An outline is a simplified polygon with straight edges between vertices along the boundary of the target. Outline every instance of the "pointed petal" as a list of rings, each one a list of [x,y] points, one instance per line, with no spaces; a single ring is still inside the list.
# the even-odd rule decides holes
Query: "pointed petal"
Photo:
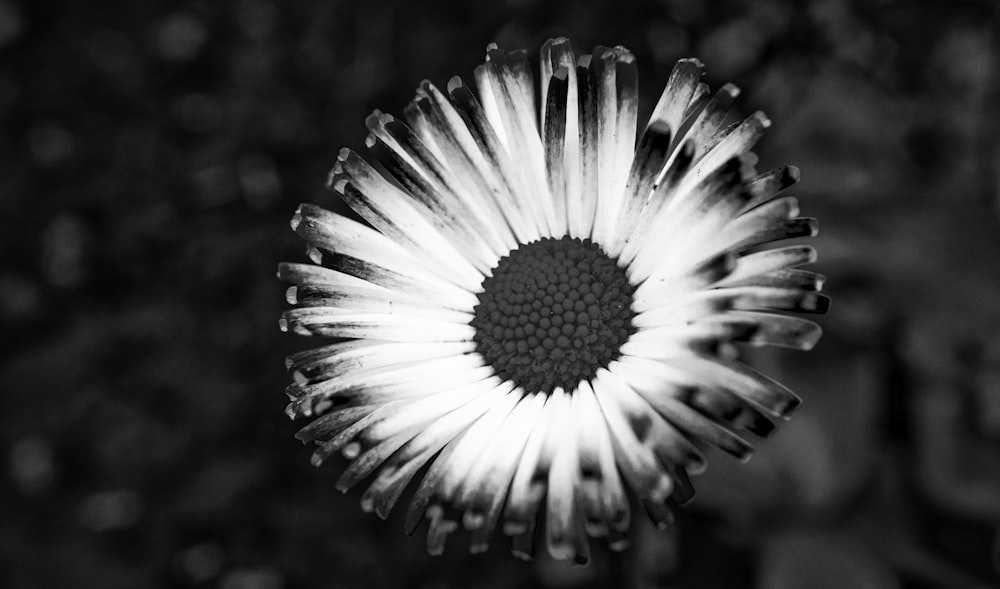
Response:
[[[382,518],[386,518],[407,485],[418,471],[442,449],[494,404],[504,397],[513,388],[511,382],[501,383],[497,378],[490,378],[470,386],[466,403],[446,414],[419,433],[390,458],[362,497],[362,506],[366,511],[372,510]]]
[[[685,142],[670,154],[663,170],[653,189],[652,193],[642,206],[633,227],[624,238],[624,244],[619,259],[619,265],[630,265],[637,254],[652,236],[658,235],[661,229],[658,225],[661,221],[662,212],[669,207],[679,193],[680,184],[688,175],[693,164],[694,148],[692,142]]]
[[[428,534],[428,549],[431,554],[440,554],[447,534],[458,527],[457,516],[451,508],[455,494],[465,474],[481,453],[484,446],[497,431],[523,395],[520,391],[516,390],[504,396],[502,400],[495,403],[459,437],[449,443],[451,450],[447,456],[442,455],[434,462],[418,488],[412,501],[407,516],[408,525],[423,516],[430,520],[430,528]]]
[[[575,434],[572,407],[572,395],[565,395],[566,399],[551,426],[551,437],[560,441],[555,448],[548,474],[546,504],[546,544],[549,552],[556,560],[566,560],[572,558],[578,561],[584,557],[577,548],[582,544],[586,544],[585,536],[581,541],[583,530],[578,524],[578,509],[575,495],[578,483],[579,459],[579,451]],[[564,395],[560,388],[553,394]]]
[[[325,308],[331,313],[368,313],[390,315],[401,315],[419,319],[424,319],[461,324],[467,324],[475,317],[471,311],[457,311],[443,307],[435,301],[418,298],[410,294],[387,290],[375,287],[353,286],[337,288],[307,285],[290,287],[286,292],[286,299],[292,304],[302,307]]]
[[[614,256],[620,255],[647,202],[651,196],[657,179],[665,166],[669,157],[672,137],[669,126],[664,121],[652,121],[644,132],[638,147],[629,173],[621,206],[608,250],[609,255]]]
[[[568,86],[568,69],[560,68],[554,71],[547,85],[547,100],[544,121],[543,135],[548,182],[554,210],[553,234],[559,236],[565,235],[568,231],[567,218],[567,202],[569,198],[567,187],[567,165],[565,149],[567,125],[567,114],[566,110]]]
[[[640,246],[628,269],[630,280],[639,283],[652,278],[673,276],[706,259],[702,252],[703,244],[715,236],[741,209],[749,196],[745,189],[744,181],[752,172],[752,167],[743,156],[733,158],[684,192],[678,191],[671,203],[659,212],[659,218],[651,222],[657,227],[657,233]]]
[[[679,384],[677,373],[669,367],[654,360],[632,356],[623,356],[621,362],[623,366],[622,377],[661,415],[683,431],[695,438],[703,440],[742,460],[748,459],[753,449],[750,443],[710,416],[699,412],[689,402],[698,388]]]
[[[499,120],[491,120],[494,124],[499,123],[504,129],[507,141],[508,154],[512,160],[520,182],[519,189],[529,195],[528,204],[535,217],[545,222],[540,224],[544,236],[554,236],[555,213],[544,169],[544,151],[536,120],[537,112],[534,102],[534,92],[529,71],[522,65],[523,57],[520,53],[505,54],[497,48],[488,50],[484,71],[477,75],[481,98],[490,93],[497,107]]]
[[[492,92],[483,95],[483,106],[479,103],[469,88],[463,84],[460,78],[452,77],[448,84],[448,92],[457,111],[464,121],[475,140],[481,155],[484,159],[483,171],[487,176],[506,214],[518,218],[510,223],[513,229],[522,231],[518,236],[522,244],[539,239],[544,233],[544,219],[537,218],[531,195],[523,189],[521,176],[508,153],[501,127],[497,127],[492,123],[485,110],[486,99],[493,100]],[[490,84],[485,75],[485,69],[477,69],[477,79],[482,78],[484,84]]]
[[[650,122],[663,121],[675,136],[675,140],[680,141],[679,131],[690,104],[695,95],[700,80],[703,74],[704,65],[698,59],[688,58],[677,62],[657,103],[650,118]]]
[[[579,58],[577,68],[581,181],[578,198],[579,206],[576,219],[578,225],[576,237],[589,238],[593,235],[595,220],[598,214],[598,197],[600,190],[598,182],[599,152],[598,93],[596,85],[590,74],[591,55],[584,55]]]
[[[492,368],[483,366],[482,358],[476,353],[371,368],[343,374],[331,379],[308,385],[291,385],[287,393],[294,398],[286,410],[291,417],[298,417],[321,413],[332,405],[331,399],[346,399],[358,404],[368,404],[377,402],[417,397],[476,382],[492,375]]]
[[[515,537],[514,544],[514,553],[520,557],[531,558],[532,539],[538,508],[546,493],[549,471],[555,446],[557,442],[551,433],[556,422],[563,414],[562,408],[568,400],[561,390],[557,389],[560,394],[553,394],[546,397],[542,412],[526,444],[510,487],[507,503],[504,513],[503,529],[505,534]]]
[[[592,536],[607,537],[612,549],[622,549],[627,543],[621,539],[630,524],[630,512],[628,500],[618,472],[610,435],[599,405],[589,383],[584,380],[573,394],[573,416],[579,449],[580,473],[579,491],[580,510],[588,532]]]
[[[286,368],[296,375],[296,381],[300,384],[312,384],[354,371],[471,353],[475,350],[475,342],[439,342],[399,343],[374,340],[350,340],[292,354],[286,360]]]
[[[450,240],[463,246],[462,252],[485,274],[508,249],[495,227],[503,225],[490,218],[489,209],[480,206],[461,185],[447,165],[436,157],[431,149],[404,123],[386,114],[377,111],[365,121],[371,133],[367,142],[369,149],[381,144],[389,160],[388,169],[413,198],[418,210],[427,218],[441,224]]]
[[[787,418],[801,404],[801,400],[786,387],[762,375],[741,362],[719,358],[711,359],[693,355],[670,355],[655,359],[699,379],[706,387],[723,389],[777,417]]]
[[[469,201],[468,206],[474,208],[478,205],[483,209],[482,215],[490,226],[497,230],[507,250],[515,248],[518,242],[527,243],[529,233],[524,217],[509,186],[501,180],[502,173],[484,155],[482,151],[488,147],[480,143],[461,112],[431,83],[424,81],[421,85],[417,97],[407,110],[410,117],[425,121],[422,126],[417,127],[425,141],[436,146],[441,153],[441,157],[452,170],[454,179],[461,187],[457,195]]]
[[[463,523],[471,533],[470,552],[480,553],[487,549],[510,486],[524,447],[532,431],[537,425],[545,400],[545,395],[533,394],[521,398],[496,435],[491,439],[481,455],[468,471],[455,498],[455,507],[464,512]]]
[[[329,185],[340,194],[351,208],[380,232],[435,267],[441,275],[454,274],[461,277],[461,285],[473,292],[477,290],[483,276],[460,251],[455,249],[454,242],[443,237],[449,233],[445,220],[429,220],[418,212],[411,197],[393,184],[352,151],[345,149],[341,151],[330,177]]]
[[[686,184],[696,183],[702,177],[712,172],[733,158],[748,153],[752,147],[756,144],[770,126],[770,121],[762,112],[757,111],[730,130],[702,157],[697,161],[692,173],[681,187],[682,191],[687,188]]]
[[[476,330],[468,324],[397,314],[346,311],[331,307],[302,307],[283,311],[280,327],[284,330],[289,330],[301,335],[353,338],[368,338],[402,342],[423,342],[427,341],[448,342],[471,341]]]
[[[566,84],[565,103],[563,107],[565,124],[562,154],[562,174],[564,178],[564,195],[567,230],[570,237],[581,238],[588,237],[590,221],[584,219],[583,207],[579,196],[582,184],[581,155],[581,118],[576,59],[570,43],[566,38],[558,38],[546,42],[541,49],[541,66],[543,121],[548,118],[549,82],[553,74],[560,69],[566,69]]]
[[[700,159],[717,144],[723,135],[719,132],[733,103],[740,92],[734,84],[725,84],[717,92],[705,105],[702,109],[689,120],[690,126],[684,129],[684,139],[693,142],[695,150],[694,156],[696,160]]]
[[[749,187],[753,197],[746,205],[747,209],[753,208],[770,200],[783,190],[797,183],[801,177],[801,172],[797,166],[783,166],[764,173],[760,175],[751,182]]]
[[[636,82],[634,56],[623,48],[596,47],[590,62],[590,83],[595,99],[596,147],[594,151],[597,161],[585,161],[583,165],[596,165],[597,175],[597,207],[591,239],[603,246],[609,246],[613,240],[617,216],[620,209],[635,146],[636,122]]]

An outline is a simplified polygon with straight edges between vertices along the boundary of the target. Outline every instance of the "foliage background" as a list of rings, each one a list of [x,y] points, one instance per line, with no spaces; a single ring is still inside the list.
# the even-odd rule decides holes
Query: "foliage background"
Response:
[[[998,586],[1000,501],[1000,241],[1000,35],[993,1],[839,0],[622,0],[590,4],[512,0],[485,3],[270,0],[0,1],[0,585],[7,587],[220,587],[225,589],[522,587],[945,588]],[[310,343],[278,332],[284,287],[273,278],[277,261],[305,259],[287,221],[299,201],[340,207],[322,185],[340,146],[362,147],[364,117],[375,107],[399,113],[423,77],[442,85],[455,72],[469,77],[489,41],[533,50],[556,35],[570,36],[581,53],[596,44],[623,44],[637,53],[645,116],[678,57],[700,56],[714,88],[731,79],[744,89],[738,115],[764,109],[775,123],[758,149],[762,169],[795,162],[805,173],[796,192],[806,214],[821,218],[820,265],[834,300],[823,342],[810,354],[768,354],[755,358],[806,398],[800,414],[745,466],[719,456],[696,484],[700,495],[665,535],[638,524],[632,550],[617,555],[598,550],[590,568],[569,568],[541,559],[527,565],[511,560],[500,538],[487,555],[467,556],[456,541],[444,557],[428,558],[421,539],[403,536],[398,513],[386,523],[360,512],[357,493],[334,493],[337,464],[314,470],[283,414],[283,356]]]

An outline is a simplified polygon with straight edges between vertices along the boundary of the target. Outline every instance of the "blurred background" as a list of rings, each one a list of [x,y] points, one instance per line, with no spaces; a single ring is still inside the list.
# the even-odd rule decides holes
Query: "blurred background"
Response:
[[[593,2],[438,2],[225,0],[75,2],[0,0],[0,572],[0,586],[18,589],[133,587],[253,589],[518,587],[755,588],[972,588],[1000,586],[1000,144],[1000,14],[994,1],[838,0],[681,0]],[[803,168],[803,182],[793,189],[806,215],[820,217],[820,265],[834,302],[824,338],[812,353],[756,353],[753,361],[804,396],[805,406],[747,465],[715,455],[706,474],[694,481],[699,493],[668,533],[656,533],[637,516],[632,549],[615,555],[596,545],[593,564],[577,569],[540,558],[529,565],[512,560],[501,537],[485,555],[469,556],[457,541],[442,558],[426,556],[422,537],[405,537],[399,512],[385,522],[360,512],[358,491],[343,496],[332,488],[343,464],[314,469],[285,415],[283,356],[316,343],[278,332],[284,287],[273,277],[278,261],[305,261],[302,245],[286,224],[299,201],[341,208],[323,182],[340,146],[362,147],[365,115],[375,108],[399,114],[424,77],[442,86],[453,73],[469,79],[490,41],[536,53],[544,39],[569,35],[581,54],[597,44],[627,46],[638,56],[643,118],[650,112],[676,58],[698,56],[713,87],[732,80],[743,89],[736,115],[764,109],[775,124],[758,148],[761,170],[792,162]]]

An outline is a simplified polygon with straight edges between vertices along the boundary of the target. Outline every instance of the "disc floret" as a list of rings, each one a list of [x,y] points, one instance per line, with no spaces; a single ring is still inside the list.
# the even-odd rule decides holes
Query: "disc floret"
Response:
[[[633,332],[631,307],[634,288],[629,282],[623,269],[597,245],[588,239],[544,238],[516,248],[500,260],[490,276],[485,279],[471,324],[476,330],[476,349],[496,371],[500,378],[511,380],[527,392],[551,393],[556,387],[572,392],[582,380],[589,379],[618,356],[621,346]]]

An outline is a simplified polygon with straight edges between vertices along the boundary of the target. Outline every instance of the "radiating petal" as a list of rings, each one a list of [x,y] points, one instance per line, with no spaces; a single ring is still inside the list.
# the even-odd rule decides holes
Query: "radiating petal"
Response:
[[[457,511],[451,508],[456,492],[466,473],[481,453],[483,448],[497,431],[524,394],[516,389],[504,396],[502,400],[495,403],[459,437],[449,443],[447,454],[443,454],[434,461],[417,489],[407,514],[407,527],[412,529],[417,521],[424,516],[429,520],[428,539],[428,549],[431,554],[441,554],[446,536],[459,527],[459,519]]]
[[[451,168],[457,164],[459,158],[446,164],[436,156],[433,149],[419,137],[404,123],[389,115],[376,111],[366,122],[371,133],[367,142],[369,149],[378,144],[384,145],[389,161],[388,170],[419,205],[419,209],[431,220],[445,220],[449,238],[470,248],[464,251],[483,273],[487,272],[510,247],[510,242],[504,240],[501,230],[504,226],[503,218],[492,214],[494,209],[483,205],[486,199],[472,197]]]
[[[535,394],[522,397],[504,422],[497,434],[490,441],[472,467],[467,471],[454,499],[454,507],[463,512],[463,525],[471,532],[470,551],[476,553],[486,550],[500,514],[525,445],[531,433],[537,426],[545,400],[544,395]]]
[[[589,90],[592,94],[596,131],[596,147],[584,153],[584,165],[596,167],[597,202],[591,239],[603,246],[609,245],[613,242],[617,216],[620,209],[635,146],[636,122],[636,82],[634,56],[623,48],[596,47],[591,57],[589,71]]]
[[[467,392],[467,403],[447,413],[421,431],[398,451],[390,457],[362,497],[362,507],[367,511],[373,511],[381,517],[386,518],[407,485],[417,472],[443,448],[493,405],[509,393],[513,386],[510,382],[501,383],[495,378],[489,378],[472,385]]]
[[[342,196],[349,206],[375,228],[389,238],[435,266],[443,275],[451,275],[463,285],[474,292],[483,274],[475,269],[470,260],[463,255],[463,250],[473,249],[469,244],[454,240],[454,235],[448,226],[455,220],[446,218],[429,220],[416,209],[413,198],[388,180],[352,151],[343,148],[329,178],[329,185]],[[446,235],[451,235],[453,239],[449,240]]]
[[[300,384],[319,382],[339,375],[366,369],[466,354],[476,350],[473,342],[439,342],[399,343],[368,339],[344,341],[292,354],[286,360],[286,368],[295,375],[296,381]]]
[[[560,419],[565,417],[566,396],[562,394],[547,396],[541,413],[536,422],[536,428],[531,432],[523,451],[511,485],[504,514],[503,530],[506,535],[514,536],[514,555],[528,559],[533,553],[533,538],[536,515],[539,507],[547,491],[548,474],[557,440],[551,433],[554,425]]]
[[[632,163],[612,237],[607,246],[608,253],[614,257],[621,254],[627,241],[638,222],[641,214],[652,195],[657,180],[667,163],[670,153],[671,142],[673,137],[668,124],[663,121],[653,121],[646,129],[641,138]]]
[[[635,58],[623,47],[600,47],[578,58],[567,40],[559,37],[541,47],[538,96],[527,53],[487,46],[486,62],[474,71],[478,97],[456,76],[444,92],[424,80],[400,120],[376,110],[368,119],[367,149],[379,162],[342,149],[328,182],[367,225],[307,203],[291,219],[313,264],[280,264],[278,276],[291,284],[280,326],[287,331],[342,340],[290,355],[289,417],[314,417],[296,436],[315,445],[315,465],[337,452],[351,461],[335,485],[344,491],[371,477],[361,507],[385,518],[413,479],[419,479],[403,525],[411,533],[426,519],[428,551],[440,555],[450,534],[464,527],[472,553],[487,550],[499,518],[516,556],[530,558],[537,537],[557,560],[588,561],[590,537],[601,538],[615,551],[626,547],[633,498],[660,529],[673,522],[673,510],[695,495],[690,476],[705,469],[705,443],[743,460],[800,404],[794,393],[739,361],[746,346],[776,346],[808,351],[822,334],[819,324],[793,314],[827,312],[822,275],[801,268],[817,257],[811,246],[774,244],[816,234],[816,221],[800,217],[797,200],[779,194],[800,177],[793,165],[758,174],[752,149],[771,123],[761,112],[729,125],[727,115],[740,90],[728,83],[715,93],[701,79],[704,67],[695,58],[678,62],[636,145],[638,97]]]
[[[441,158],[453,172],[452,178],[461,188],[455,193],[471,208],[481,207],[483,216],[490,227],[498,232],[507,251],[519,243],[530,239],[527,223],[509,186],[499,180],[501,172],[490,164],[481,151],[485,148],[477,140],[467,121],[446,96],[430,83],[424,80],[418,90],[418,95],[407,109],[407,116],[422,122],[417,128],[426,143],[436,146]]]
[[[468,87],[463,84],[460,78],[454,77],[449,80],[447,89],[453,104],[475,140],[482,157],[482,171],[490,183],[491,188],[505,213],[514,218],[511,222],[512,229],[521,232],[518,236],[521,243],[528,243],[545,235],[545,221],[533,215],[534,207],[529,193],[521,188],[522,180],[508,152],[503,139],[502,128],[494,125],[484,109],[488,97],[492,101],[492,93],[483,96],[483,106],[476,98]]]
[[[579,197],[582,185],[581,148],[581,113],[576,60],[573,50],[568,40],[564,38],[558,38],[545,43],[541,50],[542,113],[543,129],[547,126],[546,122],[553,115],[547,106],[550,99],[550,81],[555,72],[563,68],[566,72],[565,97],[560,91],[555,98],[556,104],[561,104],[564,97],[565,102],[561,109],[565,113],[559,116],[564,122],[560,172],[563,179],[562,207],[565,211],[566,230],[571,237],[582,238],[589,236],[592,221],[587,219]],[[550,169],[559,164],[552,162]],[[553,190],[553,199],[557,195]]]
[[[490,376],[492,371],[484,366],[478,354],[466,354],[400,364],[381,366],[344,374],[324,381],[305,385],[292,384],[286,391],[293,399],[286,410],[290,416],[297,417],[322,413],[333,404],[331,399],[347,401],[357,404],[368,404],[384,401],[415,397],[439,392],[453,386],[460,386],[478,381]]]
[[[573,419],[577,437],[580,471],[579,494],[580,508],[588,533],[593,536],[606,537],[611,548],[619,550],[627,546],[625,534],[630,523],[630,512],[629,503],[618,470],[608,428],[590,384],[584,380],[573,394]]]
[[[544,152],[538,126],[533,87],[529,71],[519,66],[524,56],[516,53],[508,54],[491,45],[487,52],[485,68],[476,72],[481,98],[492,95],[492,101],[498,110],[497,119],[490,118],[495,127],[504,128],[508,152],[520,180],[520,187],[529,197],[527,203],[534,217],[543,221],[543,235],[554,236],[555,211],[548,189],[544,165]]]

